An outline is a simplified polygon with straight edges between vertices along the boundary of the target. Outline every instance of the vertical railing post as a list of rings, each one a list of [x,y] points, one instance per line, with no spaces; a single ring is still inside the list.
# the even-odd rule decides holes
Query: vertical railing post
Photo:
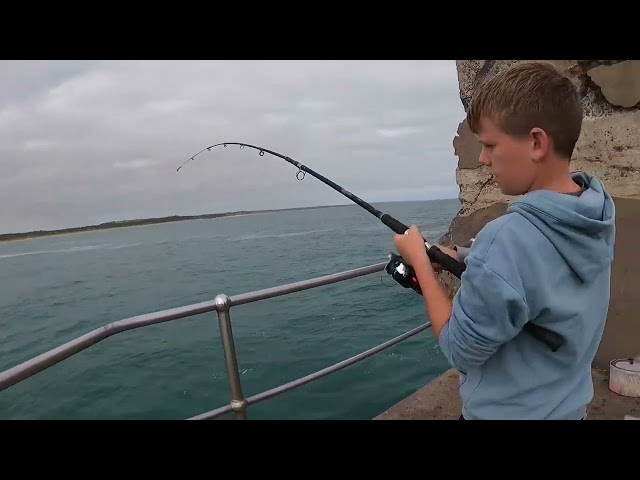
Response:
[[[228,296],[224,294],[216,295],[215,300],[219,324],[225,359],[232,397],[231,406],[235,414],[235,418],[241,420],[246,419],[246,413],[247,403],[243,395],[238,366],[229,312],[230,308],[230,300]]]

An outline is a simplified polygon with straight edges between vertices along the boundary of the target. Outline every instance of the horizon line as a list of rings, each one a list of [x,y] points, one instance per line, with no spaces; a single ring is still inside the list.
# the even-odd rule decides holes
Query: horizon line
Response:
[[[93,224],[43,230],[16,231],[4,233],[0,233],[0,241],[9,240],[5,237],[15,237],[24,239],[58,234],[71,233],[94,230],[102,230],[132,226],[137,226],[203,219],[211,219],[253,214],[270,213],[276,213],[288,211],[316,209],[353,206],[360,207],[354,203],[342,203],[338,204],[324,204],[320,205],[276,208],[269,209],[241,210],[197,214],[173,215],[139,218],[125,218]],[[459,197],[426,199],[394,200],[375,201],[371,202],[380,204],[399,203],[413,203],[446,200],[459,200]]]

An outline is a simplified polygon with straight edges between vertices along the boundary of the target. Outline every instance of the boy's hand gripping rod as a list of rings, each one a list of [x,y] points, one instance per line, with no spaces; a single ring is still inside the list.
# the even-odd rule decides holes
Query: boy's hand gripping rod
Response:
[[[177,172],[187,163],[203,152],[219,146],[238,145],[242,148],[248,147],[259,151],[259,155],[263,156],[265,152],[282,159],[298,168],[296,178],[301,181],[307,172],[346,197],[378,218],[384,224],[397,234],[403,234],[410,228],[390,215],[377,210],[371,205],[337,184],[299,162],[295,161],[289,157],[268,149],[241,142],[225,142],[209,146],[197,153],[177,168]],[[443,252],[435,245],[429,243],[423,238],[428,255],[432,262],[440,264],[443,268],[460,279],[466,268],[466,264],[457,260]],[[406,265],[398,255],[391,255],[392,259],[387,267],[387,273],[391,274],[394,279],[407,288],[411,288],[418,293],[422,294],[416,280],[407,282],[407,279],[413,279],[414,275],[410,266]],[[547,329],[529,322],[523,328],[536,338],[546,344],[554,353],[564,342],[564,338],[558,334]],[[400,279],[398,275],[399,271],[403,272]]]

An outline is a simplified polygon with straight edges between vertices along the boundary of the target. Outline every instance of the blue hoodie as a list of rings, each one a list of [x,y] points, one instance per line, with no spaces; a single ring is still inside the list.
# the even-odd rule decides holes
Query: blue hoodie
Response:
[[[441,332],[438,343],[451,365],[460,372],[460,391],[465,419],[582,419],[593,396],[591,366],[602,336],[609,306],[611,265],[614,254],[615,228],[615,207],[611,197],[597,178],[578,171],[572,176],[584,189],[580,196],[539,190],[530,192],[510,204],[506,214],[488,223],[477,236],[465,260],[467,267],[461,278],[461,285],[454,298],[452,316]],[[556,353],[521,328],[530,320],[562,335],[566,342]]]

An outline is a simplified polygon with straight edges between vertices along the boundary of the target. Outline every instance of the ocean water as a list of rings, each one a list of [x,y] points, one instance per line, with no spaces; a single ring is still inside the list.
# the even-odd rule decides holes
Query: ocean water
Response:
[[[0,244],[0,372],[89,331],[122,318],[213,299],[218,293],[238,294],[382,262],[394,248],[392,232],[369,213],[353,204],[342,207],[230,217],[76,234]],[[231,400],[216,312],[119,333],[15,385],[0,392],[0,419],[184,419],[226,405]],[[299,378],[360,353],[428,321],[422,297],[396,284],[385,272],[379,273],[230,309],[243,391],[247,397]],[[395,346],[312,383],[249,407],[249,419],[370,419],[417,390],[449,368],[429,328]],[[427,238],[438,241],[461,206],[457,200],[375,204],[405,223],[419,225]]]

